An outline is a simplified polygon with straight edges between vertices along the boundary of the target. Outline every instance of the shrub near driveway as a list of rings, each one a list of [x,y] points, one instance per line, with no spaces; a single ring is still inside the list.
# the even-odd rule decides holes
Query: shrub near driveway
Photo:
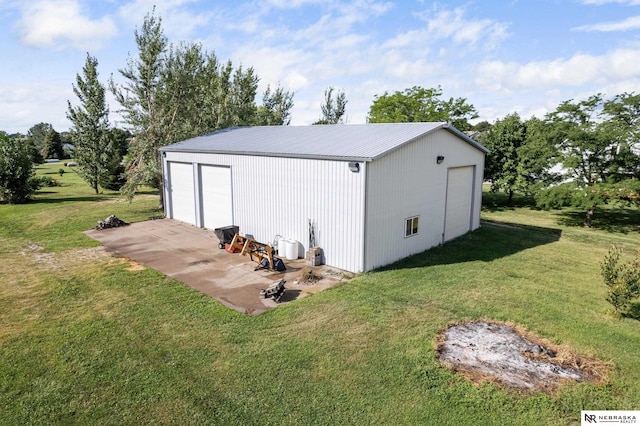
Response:
[[[577,423],[581,409],[637,409],[640,398],[640,321],[632,317],[617,319],[610,315],[598,264],[613,241],[629,245],[640,243],[638,233],[616,234],[565,227],[543,212],[528,227],[514,222],[513,217],[529,217],[523,209],[491,213],[491,221],[471,234],[382,270],[359,275],[349,283],[279,307],[255,318],[242,315],[150,269],[128,271],[129,266],[105,254],[81,233],[112,213],[129,222],[152,216],[157,199],[134,199],[133,204],[101,201],[64,181],[73,174],[65,172],[59,194],[36,194],[36,199],[49,201],[21,206],[0,206],[0,260],[4,275],[0,289],[0,424],[421,424],[552,425]],[[490,384],[475,385],[441,365],[435,357],[435,335],[450,323],[483,318],[516,323],[549,340],[611,364],[614,369],[606,385],[579,384],[562,387],[553,394],[522,394]]]

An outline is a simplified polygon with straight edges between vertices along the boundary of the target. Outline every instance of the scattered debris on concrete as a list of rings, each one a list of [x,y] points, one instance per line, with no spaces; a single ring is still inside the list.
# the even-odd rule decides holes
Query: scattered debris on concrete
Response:
[[[267,289],[261,290],[260,294],[260,298],[264,299],[266,298],[270,298],[277,302],[279,302],[286,289],[284,288],[285,280],[283,279],[275,282],[273,284],[269,285]]]
[[[533,392],[537,391],[551,393],[564,383],[575,382],[602,383],[611,367],[602,362],[577,355],[568,349],[551,344],[519,327],[493,321],[475,321],[450,325],[438,334],[436,351],[439,359],[455,371],[466,376],[476,383],[487,381],[498,383],[505,387],[523,391]]]
[[[252,263],[246,257],[218,249],[216,236],[212,231],[170,219],[133,222],[127,227],[109,230],[104,232],[93,229],[85,231],[86,235],[102,243],[107,252],[118,258],[133,259],[148,268],[152,268],[164,273],[167,277],[181,281],[193,289],[214,298],[224,305],[239,312],[251,315],[258,315],[286,303],[316,294],[326,289],[335,287],[345,282],[345,273],[334,268],[324,267],[313,267],[317,276],[322,272],[322,279],[312,285],[302,283],[300,279],[302,269],[306,266],[304,258],[286,261],[286,270],[281,272],[269,271],[255,271]],[[263,299],[259,297],[259,290],[268,288],[275,280],[286,279],[286,289],[279,301],[268,298]],[[333,270],[330,275],[323,272],[329,269]]]
[[[317,283],[318,281],[322,279],[322,276],[317,275],[314,270],[313,268],[307,266],[302,269],[300,281],[304,284],[305,284],[309,285]]]
[[[98,221],[98,223],[96,227],[96,230],[101,230],[105,229],[126,226],[130,224],[118,218],[114,215],[112,215],[108,217],[103,221]]]

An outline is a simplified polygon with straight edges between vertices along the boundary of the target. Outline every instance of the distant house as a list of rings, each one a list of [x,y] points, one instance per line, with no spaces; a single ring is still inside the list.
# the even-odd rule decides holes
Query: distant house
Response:
[[[487,149],[447,123],[397,123],[391,124],[250,127],[230,128],[162,147],[165,211],[168,217],[209,229],[232,225],[239,225],[241,234],[252,234],[258,241],[271,242],[278,235],[299,241],[301,256],[309,246],[311,230],[317,247],[321,247],[327,264],[352,272],[371,270],[443,243],[479,227],[484,161]]]

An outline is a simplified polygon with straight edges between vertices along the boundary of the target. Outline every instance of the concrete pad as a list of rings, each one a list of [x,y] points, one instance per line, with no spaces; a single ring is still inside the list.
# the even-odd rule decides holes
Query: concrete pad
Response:
[[[313,267],[315,274],[324,277],[314,284],[301,283],[301,270],[307,266],[304,259],[292,260],[283,260],[287,269],[283,272],[264,270],[254,271],[258,264],[247,256],[229,253],[218,248],[219,241],[214,232],[171,219],[159,219],[135,223],[124,227],[85,231],[86,235],[102,243],[106,251],[118,257],[131,259],[181,282],[198,291],[216,299],[229,308],[251,315],[256,315],[276,307],[281,303],[286,303],[336,285],[345,280],[341,270],[325,266]],[[285,284],[286,291],[279,303],[272,300],[260,298],[260,292],[271,284],[284,278]]]

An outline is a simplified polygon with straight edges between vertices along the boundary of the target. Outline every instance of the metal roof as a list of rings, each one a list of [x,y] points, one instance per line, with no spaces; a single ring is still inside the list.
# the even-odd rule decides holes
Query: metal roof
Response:
[[[487,149],[449,124],[441,122],[430,122],[426,123],[404,123],[345,125],[275,126],[235,127],[221,130],[160,148],[163,152],[188,152],[245,155],[344,160],[349,161],[372,161],[418,138],[441,129],[447,130],[478,149],[486,153]]]

